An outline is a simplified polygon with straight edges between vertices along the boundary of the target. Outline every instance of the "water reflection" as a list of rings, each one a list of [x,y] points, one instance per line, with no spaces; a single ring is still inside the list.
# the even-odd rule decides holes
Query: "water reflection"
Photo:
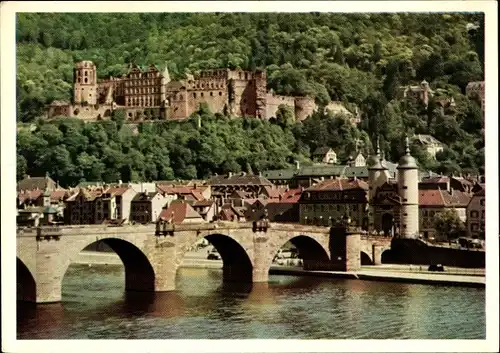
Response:
[[[18,303],[18,338],[55,338],[120,339],[127,338],[220,339],[227,338],[250,339],[261,338],[338,339],[435,338],[485,338],[484,289],[430,286],[395,283],[383,283],[342,279],[331,279],[308,277],[271,276],[268,283],[251,283],[222,282],[222,270],[196,269],[180,269],[176,284],[177,291],[160,293],[138,292],[125,292],[122,268],[96,267],[90,269],[83,267],[70,267],[63,282],[63,303],[39,305]]]
[[[123,305],[123,314],[128,315],[142,315],[147,314],[156,317],[172,318],[184,315],[185,311],[185,306],[183,298],[177,292],[173,291],[174,292],[151,292],[153,293],[145,292],[125,292],[125,299]]]
[[[23,327],[23,330],[30,331],[35,335],[31,338],[43,338],[43,334],[37,332],[37,328],[42,327],[43,331],[52,332],[64,326],[63,324],[65,316],[65,311],[62,303],[55,303],[39,305],[32,303],[18,301],[17,304],[17,319],[18,327]]]

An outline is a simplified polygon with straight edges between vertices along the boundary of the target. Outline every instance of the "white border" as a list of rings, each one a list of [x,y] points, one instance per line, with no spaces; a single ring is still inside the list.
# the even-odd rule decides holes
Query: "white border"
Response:
[[[446,351],[477,352],[498,351],[498,292],[498,253],[499,239],[498,208],[498,70],[497,3],[493,1],[346,1],[244,2],[160,2],[146,1],[124,2],[55,2],[7,2],[0,3],[1,19],[1,158],[1,190],[2,210],[1,214],[2,276],[2,351],[9,352],[115,352],[142,352],[165,351],[188,352],[249,352],[262,351],[275,352],[380,351],[384,352],[401,351],[423,351],[442,352]],[[16,288],[14,267],[16,259],[14,202],[15,196],[15,139],[16,135],[15,112],[15,12],[238,12],[360,12],[365,12],[485,12],[486,132],[486,178],[488,186],[486,201],[487,237],[486,241],[487,251],[486,322],[486,340],[383,340],[218,340],[74,340],[16,340],[16,315],[14,301]]]

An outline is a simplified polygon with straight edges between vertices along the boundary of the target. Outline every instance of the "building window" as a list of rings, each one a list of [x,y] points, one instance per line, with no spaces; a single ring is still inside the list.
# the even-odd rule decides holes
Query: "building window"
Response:
[[[409,188],[407,186],[403,186],[402,189],[406,189],[405,190]]]
[[[480,201],[480,205],[483,206],[485,206],[485,199],[481,199]]]
[[[193,98],[196,98],[196,92],[193,92]]]
[[[474,218],[478,218],[479,214],[478,211],[471,211],[471,217]]]
[[[204,97],[204,93],[202,91],[200,95],[202,96],[200,97]]]
[[[210,96],[213,96],[213,92],[210,92]]]
[[[219,91],[219,96],[222,96],[222,92]]]

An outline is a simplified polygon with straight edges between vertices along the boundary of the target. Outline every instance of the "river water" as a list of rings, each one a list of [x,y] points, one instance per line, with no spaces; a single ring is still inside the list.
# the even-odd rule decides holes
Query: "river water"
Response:
[[[63,303],[39,305],[18,302],[17,339],[265,339],[269,338],[320,339],[485,339],[485,288],[472,288],[321,278],[271,275],[268,285],[223,284],[221,270],[181,268],[178,274],[176,291],[164,293],[125,293],[124,288],[124,270],[123,266],[83,265],[71,265],[63,280]]]

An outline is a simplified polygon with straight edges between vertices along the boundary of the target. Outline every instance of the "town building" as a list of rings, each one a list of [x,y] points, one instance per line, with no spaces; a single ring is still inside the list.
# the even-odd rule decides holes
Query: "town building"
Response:
[[[88,189],[80,188],[78,192],[72,195],[65,200],[65,205],[64,215],[65,223],[70,225],[77,224],[96,224],[98,219],[103,219],[103,217],[97,213],[98,210],[102,212],[104,210],[96,208],[96,199],[100,197],[104,191],[102,187],[94,187]]]
[[[244,193],[239,195],[242,197],[252,199],[257,199],[266,192],[264,187],[269,187],[274,188],[274,185],[267,179],[259,175],[257,175],[242,173],[235,174],[229,173],[229,176],[220,176],[216,175],[208,180],[207,184],[211,186],[212,197],[217,203],[220,206],[228,202],[229,198],[234,199],[237,194],[234,194],[235,191],[240,191]]]
[[[414,136],[413,140],[425,149],[428,154],[433,158],[435,159],[438,152],[442,152],[444,149],[444,144],[437,140],[437,139],[430,135],[420,134],[418,134]]]
[[[17,186],[17,191],[28,190],[28,191],[35,190],[44,190],[53,191],[59,188],[56,182],[50,177],[48,173],[43,177],[33,177],[26,175],[22,180],[18,181]]]
[[[126,185],[111,187],[105,190],[96,200],[96,223],[101,223],[106,220],[113,220],[121,222],[124,221],[128,221],[130,217],[130,212],[131,202],[137,193],[133,188]]]
[[[340,221],[344,215],[349,214],[352,219],[354,224],[367,228],[368,224],[367,214],[368,200],[367,194],[369,186],[366,182],[358,179],[327,179],[319,183],[304,190],[299,201],[300,209],[300,224],[314,224],[327,226],[332,225],[332,222]]]
[[[336,164],[337,162],[337,155],[334,150],[328,147],[319,147],[313,152],[312,156],[313,161],[316,162],[324,163],[329,164]]]
[[[204,221],[212,222],[214,219],[216,215],[216,206],[214,201],[210,200],[201,200],[197,201],[194,201],[190,203],[191,207],[202,217]]]
[[[467,229],[470,236],[474,238],[485,239],[485,189],[484,187],[473,194],[466,209],[467,215]]]
[[[434,228],[434,222],[436,215],[450,208],[455,210],[461,221],[465,223],[467,220],[467,206],[469,205],[471,198],[469,194],[459,190],[451,189],[437,189],[419,189],[419,213],[420,223],[419,221],[420,231],[424,238],[432,238],[439,241],[448,241],[448,238],[439,237]]]
[[[139,193],[135,195],[131,202],[130,217],[130,221],[137,223],[142,223],[142,224],[154,222],[157,220],[161,212],[167,201],[165,196],[163,193],[156,191],[152,192],[145,192]]]
[[[217,220],[223,221],[240,222],[246,222],[247,220],[245,216],[246,208],[244,207],[237,207],[230,204],[226,204],[221,207],[220,211],[217,215]]]
[[[159,215],[158,219],[173,224],[201,223],[207,221],[198,213],[197,213],[191,205],[185,201],[181,200],[175,200],[167,207],[162,210]]]
[[[421,101],[427,108],[429,100],[434,95],[434,91],[430,88],[429,84],[425,79],[418,85],[413,85],[403,86],[399,88],[399,93],[400,98],[415,97]]]

